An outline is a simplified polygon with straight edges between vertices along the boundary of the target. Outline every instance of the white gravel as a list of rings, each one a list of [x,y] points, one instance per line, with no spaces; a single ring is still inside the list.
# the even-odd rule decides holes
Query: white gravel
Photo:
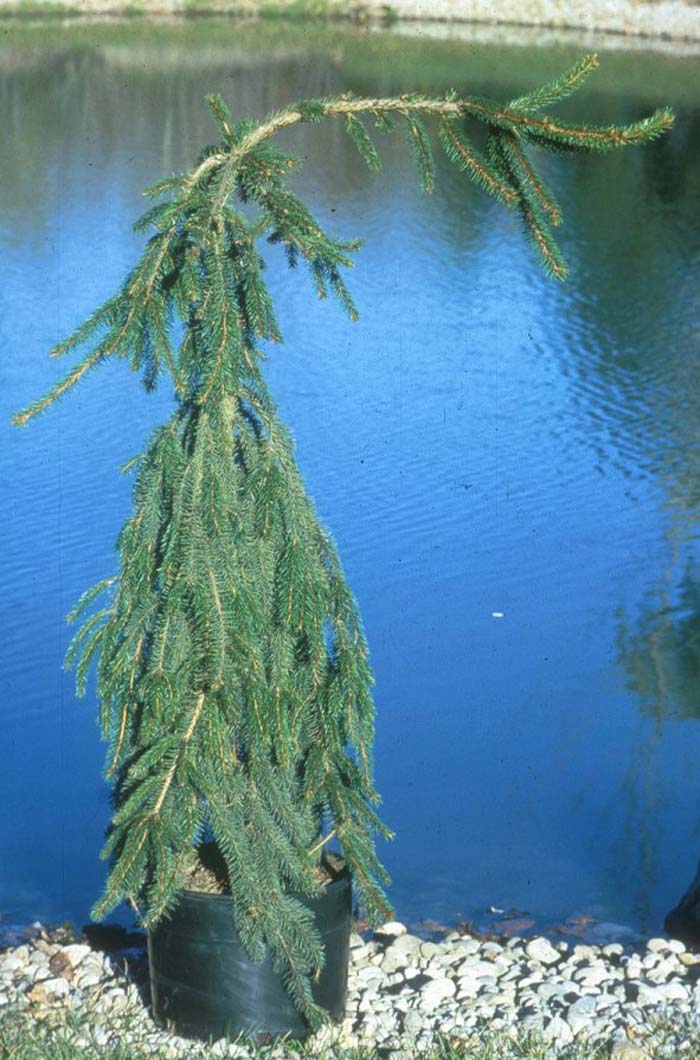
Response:
[[[700,957],[675,940],[657,938],[633,949],[614,942],[604,946],[568,944],[543,938],[484,941],[454,932],[444,941],[427,941],[408,932],[403,924],[393,923],[370,939],[352,935],[346,1018],[342,1025],[321,1030],[312,1042],[320,1048],[334,1042],[350,1045],[379,1045],[398,1060],[402,1046],[427,1049],[437,1034],[468,1038],[487,1023],[492,1030],[527,1029],[539,1032],[550,1045],[552,1057],[573,1041],[611,1042],[617,1060],[632,1060],[645,1054],[638,1050],[651,1040],[649,1028],[657,1017],[688,1018],[700,1024]],[[38,927],[35,938],[0,953],[0,1007],[15,1006],[42,1018],[88,1007],[92,1015],[92,1043],[98,1047],[107,1043],[138,1043],[160,1048],[167,1043],[169,1057],[182,1058],[200,1055],[190,1043],[155,1028],[140,994],[138,973],[127,978],[120,962],[80,944],[61,945]],[[246,1056],[242,1046],[221,1042],[217,1051],[223,1056]],[[677,1045],[682,1046],[681,1020]]]

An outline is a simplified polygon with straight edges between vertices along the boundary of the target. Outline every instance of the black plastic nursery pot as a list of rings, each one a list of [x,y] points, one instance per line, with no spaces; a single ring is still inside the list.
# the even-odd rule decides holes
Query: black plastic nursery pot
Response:
[[[148,945],[153,1013],[158,1024],[184,1037],[215,1039],[244,1035],[302,1038],[309,1034],[308,1024],[294,1006],[279,975],[274,972],[269,951],[259,963],[249,958],[234,927],[230,898],[224,895],[185,891],[173,913],[149,932]],[[352,880],[347,872],[326,885],[318,898],[296,897],[313,911],[325,951],[325,964],[318,981],[312,983],[313,998],[336,1020],[343,1019],[346,1001],[352,907]]]

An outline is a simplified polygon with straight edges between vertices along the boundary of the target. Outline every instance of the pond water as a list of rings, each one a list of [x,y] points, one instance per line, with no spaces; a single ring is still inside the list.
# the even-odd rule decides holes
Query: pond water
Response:
[[[339,125],[299,128],[287,142],[307,160],[296,185],[331,231],[366,240],[350,280],[361,320],[353,325],[335,305],[315,302],[310,281],[271,253],[269,276],[285,338],[267,362],[271,387],[297,442],[299,462],[322,518],[333,533],[364,616],[377,682],[377,781],[396,840],[382,847],[398,917],[407,921],[484,922],[488,905],[527,911],[544,927],[576,915],[654,933],[692,875],[700,850],[700,421],[698,293],[700,157],[700,92],[695,59],[631,51],[606,54],[588,89],[561,110],[593,121],[631,121],[662,102],[675,106],[674,131],[653,146],[600,158],[542,160],[566,215],[561,240],[572,269],[567,285],[545,279],[514,219],[443,164],[434,196],[422,196],[402,138],[384,142],[382,176],[368,174]],[[160,175],[186,166],[215,135],[202,97],[218,89],[238,114],[260,115],[293,99],[349,89],[359,94],[454,89],[509,99],[568,65],[581,49],[402,39],[388,33],[199,21],[148,28],[132,23],[39,28],[13,25],[0,36],[0,108],[4,118],[0,189],[1,466],[6,515],[0,528],[1,612],[0,910],[6,923],[38,918],[84,922],[104,876],[98,854],[109,809],[93,693],[78,701],[61,663],[70,631],[63,618],[83,588],[114,571],[114,539],[129,510],[131,480],[117,472],[172,406],[168,388],[147,397],[123,364],[106,366],[23,432],[9,427],[9,415],[47,388],[63,369],[44,354],[118,284],[142,245],[129,226],[144,208],[139,190]]]

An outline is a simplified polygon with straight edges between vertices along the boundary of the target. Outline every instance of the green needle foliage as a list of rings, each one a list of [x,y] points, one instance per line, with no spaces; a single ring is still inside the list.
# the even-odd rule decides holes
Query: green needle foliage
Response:
[[[258,958],[268,945],[295,1003],[313,1025],[323,1017],[311,998],[310,982],[322,966],[323,952],[309,914],[293,893],[319,894],[316,868],[324,845],[334,836],[357,883],[371,924],[391,914],[382,887],[388,880],[374,850],[374,836],[391,836],[375,812],[372,758],[374,715],[367,647],[355,600],[346,583],[333,542],[320,524],[296,466],[291,439],[279,420],[261,370],[261,343],[281,338],[263,271],[258,240],[283,244],[290,266],[306,263],[320,298],[333,292],[353,318],[357,314],[342,275],[359,243],[327,234],[286,184],[298,161],[274,144],[274,135],[289,126],[340,116],[353,143],[374,172],[382,165],[372,137],[403,124],[426,192],[434,185],[435,167],[429,125],[436,124],[438,145],[465,176],[520,215],[546,271],[563,278],[566,267],[552,233],[561,214],[527,152],[531,146],[556,151],[604,151],[652,140],[673,123],[668,109],[628,126],[595,127],[559,121],[541,113],[573,92],[597,63],[588,55],[560,78],[506,105],[474,97],[404,95],[384,100],[343,96],[295,103],[261,123],[234,119],[218,95],[207,99],[221,135],[189,172],[162,179],[144,193],[159,200],[135,226],[151,233],[141,258],[116,294],[52,351],[54,357],[83,349],[83,358],[53,390],[14,418],[21,425],[54,402],[92,368],[115,356],[129,362],[149,391],[164,374],[173,383],[177,400],[171,420],[155,432],[137,465],[133,513],[118,536],[119,573],[88,590],[69,618],[85,618],[67,653],[81,693],[95,658],[103,735],[109,744],[107,775],[115,784],[115,810],[104,854],[112,864],[106,888],[93,913],[100,918],[126,898],[141,909],[146,926],[154,924],[176,904],[205,835],[212,836],[228,868],[235,924],[249,953]],[[488,154],[479,153],[467,136],[466,119],[487,126]],[[236,201],[256,207],[243,215]]]

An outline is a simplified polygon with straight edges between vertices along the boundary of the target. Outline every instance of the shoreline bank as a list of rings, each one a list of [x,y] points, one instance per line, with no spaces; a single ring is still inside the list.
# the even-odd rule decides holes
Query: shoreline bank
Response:
[[[700,1048],[700,957],[677,940],[657,938],[633,946],[615,942],[600,946],[552,942],[544,937],[485,940],[455,931],[438,944],[411,934],[402,923],[390,923],[368,938],[352,934],[346,1017],[341,1025],[323,1028],[306,1043],[311,1056],[338,1056],[342,1050],[378,1050],[390,1060],[426,1054],[444,1039],[460,1050],[482,1042],[486,1032],[514,1041],[530,1034],[554,1057],[575,1047],[605,1049],[604,1056],[673,1056],[680,1050],[690,1057]],[[179,1058],[260,1056],[243,1045],[224,1042],[201,1047],[157,1028],[149,1015],[146,954],[131,942],[130,949],[108,953],[58,932],[52,935],[36,924],[34,934],[21,945],[0,953],[0,1046],[5,1025],[49,1028],[57,1043],[89,1051],[80,1055],[105,1057],[107,1049],[147,1049],[149,1056]],[[282,1045],[264,1055],[286,1056]]]
[[[504,31],[525,30],[569,34],[573,33],[660,42],[700,42],[700,6],[687,0],[523,0],[395,0],[389,3],[372,0],[353,0],[349,4],[336,0],[0,0],[0,18],[42,16],[67,17],[111,17],[218,16],[266,18],[322,19],[381,26],[434,35],[437,27],[482,31],[502,27]]]

